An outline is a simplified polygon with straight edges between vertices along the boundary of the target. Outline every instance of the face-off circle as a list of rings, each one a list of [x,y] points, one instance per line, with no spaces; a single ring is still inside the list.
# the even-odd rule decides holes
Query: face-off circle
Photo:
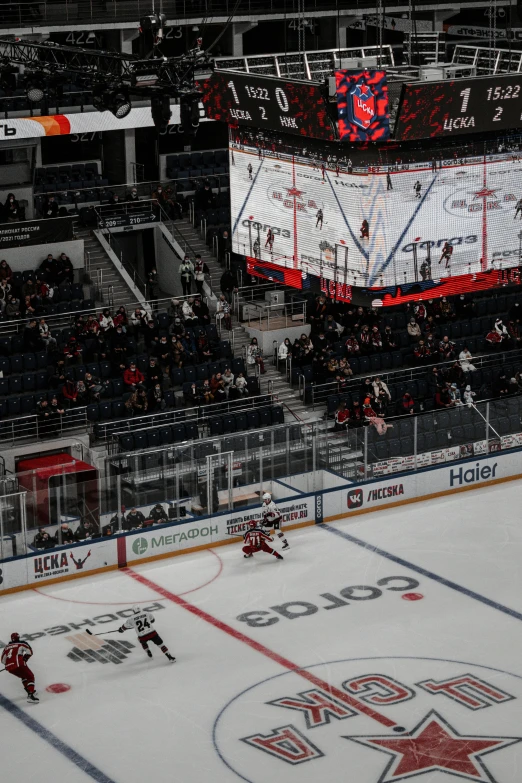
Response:
[[[339,660],[317,664],[304,669],[314,677],[312,682],[292,670],[256,683],[236,696],[221,710],[214,723],[213,738],[216,751],[225,765],[246,783],[265,783],[270,780],[286,783],[312,783],[325,778],[330,783],[346,783],[346,769],[357,770],[357,783],[390,783],[397,780],[441,781],[450,775],[483,783],[512,783],[514,770],[522,763],[522,676],[491,667],[455,660],[399,656]]]
[[[66,692],[70,690],[71,686],[65,683],[55,683],[50,685],[45,688],[46,692],[57,694]]]

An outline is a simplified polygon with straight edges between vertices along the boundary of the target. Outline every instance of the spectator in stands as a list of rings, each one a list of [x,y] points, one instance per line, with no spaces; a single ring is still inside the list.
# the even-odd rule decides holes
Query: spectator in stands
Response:
[[[278,361],[287,363],[286,362],[288,358],[291,354],[291,350],[292,346],[289,338],[285,338],[283,342],[279,345],[278,352]]]
[[[57,395],[53,394],[49,403],[49,407],[55,417],[60,417],[65,413],[65,409],[59,400]]]
[[[165,400],[161,384],[160,382],[157,382],[152,388],[149,392],[148,399],[148,406],[151,411],[160,411],[164,410],[167,406],[166,400]]]
[[[422,330],[425,335],[432,334],[438,334],[437,324],[433,316],[434,315],[429,315],[426,319],[423,324]]]
[[[232,269],[226,269],[220,279],[220,288],[226,300],[230,303],[232,302],[232,295],[234,290],[237,290],[238,286],[237,277]]]
[[[205,275],[210,275],[209,269],[207,265],[202,259],[200,254],[196,254],[194,264],[194,275],[196,290],[199,295],[203,295],[203,288],[205,280]]]
[[[451,342],[446,334],[439,343],[438,351],[441,360],[449,360],[455,358],[455,345],[452,341]]]
[[[339,340],[340,328],[339,324],[337,324],[332,313],[329,313],[326,317],[323,328],[326,340],[330,343],[336,342]]]
[[[145,517],[141,511],[139,511],[133,506],[126,516],[125,522],[122,528],[127,531],[143,527],[145,521]]]
[[[360,332],[358,336],[358,342],[360,349],[362,355],[369,355],[372,351],[372,343],[370,331],[368,324],[363,324]]]
[[[214,202],[214,198],[210,184],[208,181],[205,181],[204,187],[196,190],[194,201],[194,205],[196,210],[201,211],[205,211],[211,208]]]
[[[33,540],[32,546],[37,549],[49,549],[54,548],[54,540],[44,528],[38,528],[38,532]]]
[[[128,324],[128,319],[126,309],[122,304],[118,309],[113,319],[115,328],[117,329],[119,325],[125,334]]]
[[[194,268],[192,263],[186,254],[179,268],[180,278],[182,288],[184,297],[191,294],[191,289],[192,281],[194,274]]]
[[[145,311],[138,307],[134,310],[129,319],[129,330],[134,335],[138,336],[140,332],[145,329],[150,319]]]
[[[380,391],[378,395],[375,399],[373,403],[373,407],[378,417],[384,418],[386,416],[389,402],[387,395],[384,391]]]
[[[435,393],[434,400],[434,406],[438,409],[442,409],[452,407],[452,402],[447,389],[447,384],[444,384],[444,386],[438,386]]]
[[[5,318],[9,320],[13,320],[17,319],[21,317],[21,306],[20,299],[16,298],[15,296],[10,294],[7,298],[7,302],[4,310],[4,314]]]
[[[350,417],[350,412],[347,406],[345,401],[341,401],[338,406],[335,412],[334,416],[335,418],[334,431],[345,431],[349,423]]]
[[[48,194],[46,205],[44,206],[43,213],[44,218],[55,218],[58,214],[59,206],[55,199],[54,194]]]
[[[10,282],[12,278],[13,274],[11,268],[5,259],[0,261],[0,280]]]
[[[258,344],[257,338],[253,337],[251,341],[246,350],[246,357],[247,367],[254,368],[257,364],[260,368],[261,374],[265,374],[266,370],[265,368],[261,350]]]
[[[199,325],[204,326],[209,325],[211,322],[209,310],[208,306],[199,296],[194,299],[193,310],[195,314],[198,319]]]
[[[64,347],[63,351],[65,359],[66,365],[68,366],[79,362],[81,358],[82,352],[82,347],[74,336],[71,336]]]
[[[194,297],[190,297],[184,300],[182,306],[182,312],[184,324],[185,328],[192,328],[198,325],[197,318],[193,310]]]
[[[472,299],[468,296],[462,294],[458,297],[457,297],[454,305],[456,314],[458,319],[464,320],[469,319],[473,317],[473,303]]]
[[[158,364],[157,359],[153,356],[149,356],[149,364],[145,375],[145,379],[146,385],[149,390],[156,386],[157,383],[161,385],[162,379],[162,372]]]
[[[358,428],[363,426],[365,418],[363,412],[362,406],[360,404],[359,400],[354,399],[353,403],[353,407],[351,413],[349,425],[350,428]]]
[[[62,523],[59,530],[56,532],[55,539],[55,545],[65,545],[70,544],[75,542],[75,537],[73,532],[67,523]]]
[[[510,383],[507,378],[505,372],[502,370],[499,374],[495,380],[493,384],[493,392],[494,396],[499,397],[505,397],[510,395],[511,393]]]
[[[419,340],[419,342],[415,345],[413,353],[417,364],[424,364],[429,362],[431,354],[431,350],[426,344],[424,340]]]
[[[6,200],[4,204],[4,215],[7,222],[15,222],[21,220],[21,211],[19,202],[11,191],[7,196]]]
[[[430,332],[426,335],[425,344],[431,355],[432,356],[438,352],[438,347],[439,341],[435,338],[434,334]]]
[[[134,186],[126,193],[125,197],[125,201],[127,202],[136,203],[134,204],[139,203],[140,199],[135,186]]]
[[[309,319],[313,331],[316,331],[322,328],[328,312],[328,307],[326,303],[326,297],[322,294],[317,297],[309,315]]]
[[[123,377],[124,383],[128,389],[132,390],[136,389],[143,384],[145,379],[143,374],[136,366],[135,362],[131,362],[129,366],[125,371]]]
[[[450,383],[448,390],[449,397],[451,401],[454,406],[460,405],[462,404],[461,395],[456,383]]]
[[[76,381],[76,392],[77,390],[76,403],[80,406],[86,406],[89,402],[89,395],[84,379],[80,379]]]
[[[407,332],[410,338],[411,342],[418,342],[422,336],[422,332],[420,327],[418,323],[416,322],[414,317],[412,316],[407,326]]]
[[[472,405],[475,397],[476,393],[471,390],[471,386],[468,384],[465,388],[464,394],[463,397],[464,404],[468,405]]]
[[[248,388],[247,381],[242,372],[239,372],[235,380],[235,386],[240,397],[241,396],[248,396]]]
[[[388,428],[383,418],[378,416],[372,405],[372,401],[368,396],[363,403],[363,412],[364,420],[375,427],[379,435],[384,435]]]
[[[110,346],[113,361],[121,362],[125,362],[127,356],[129,352],[129,341],[126,334],[124,333],[121,324],[116,329],[112,330],[110,337]]]
[[[218,322],[222,322],[227,330],[231,330],[231,323],[230,304],[225,295],[226,294],[221,294],[218,300],[216,310],[216,319]]]
[[[11,293],[12,289],[11,284],[7,280],[3,279],[0,282],[0,312],[3,313],[5,309],[7,303],[8,297]]]
[[[103,335],[107,333],[114,328],[114,322],[112,317],[108,308],[106,308],[101,313],[98,318],[100,331]]]
[[[213,393],[215,403],[221,403],[226,401],[227,396],[222,378],[217,385],[216,389]]]
[[[75,533],[75,537],[77,541],[85,540],[89,538],[93,538],[97,536],[99,531],[97,526],[94,522],[89,519],[81,519],[80,523]]]
[[[200,386],[198,390],[201,403],[204,404],[209,404],[214,401],[214,397],[211,390],[209,380],[205,379]]]
[[[26,281],[21,287],[21,293],[24,300],[26,297],[35,298],[36,296],[36,288],[33,279],[29,277]]]
[[[373,400],[374,396],[374,391],[372,382],[370,378],[367,377],[362,381],[359,395],[360,401],[363,402],[367,398]]]
[[[158,361],[159,365],[162,369],[166,366],[172,364],[174,351],[175,351],[174,345],[168,341],[167,337],[163,335],[156,344],[155,344],[151,353]]]
[[[58,285],[63,283],[72,284],[74,281],[74,269],[70,259],[65,252],[62,252],[57,261],[57,269],[55,281]]]
[[[21,303],[21,309],[23,317],[30,318],[36,314],[36,305],[37,307],[36,297],[25,296]]]
[[[409,392],[405,392],[405,393],[401,399],[399,408],[399,415],[413,415],[415,402],[412,396]]]
[[[157,270],[154,266],[148,274],[147,279],[147,294],[149,300],[158,300],[160,296],[159,276]],[[155,308],[157,310],[157,303]]]
[[[384,381],[381,380],[380,376],[376,376],[373,381],[373,394],[375,398],[378,398],[382,391],[389,402],[391,400],[391,394],[387,385]]]
[[[381,334],[377,325],[373,325],[370,335],[372,353],[380,353],[383,349],[383,343]]]
[[[193,407],[198,406],[201,402],[201,396],[197,387],[195,383],[191,383],[188,387],[184,388],[183,392],[185,404],[189,407]]]
[[[459,362],[461,368],[465,374],[476,371],[477,368],[472,364],[472,356],[467,345],[465,345],[459,355]]]
[[[54,294],[54,290],[51,285],[49,285],[42,280],[41,276],[36,275],[35,290],[35,296],[36,302],[44,307],[51,305]]]
[[[104,390],[104,386],[100,378],[87,371],[84,378],[84,382],[88,395],[88,399],[90,403],[94,403],[99,402],[101,396]]]
[[[36,404],[36,412],[38,423],[38,431],[41,437],[50,437],[55,436],[59,428],[59,418],[56,414],[50,407],[47,399],[45,397]]]
[[[454,308],[452,304],[446,297],[442,297],[440,305],[440,311],[441,319],[445,324],[455,319],[456,316]]]
[[[341,375],[342,375],[344,379],[350,379],[353,375],[353,371],[349,363],[344,357],[339,360],[339,371]]]
[[[383,350],[388,352],[396,350],[397,344],[391,328],[389,325],[385,327],[382,339],[383,343]]]
[[[31,352],[39,352],[44,346],[44,344],[40,337],[40,333],[36,319],[30,319],[23,332],[23,341],[24,351]]]
[[[234,387],[234,375],[229,367],[227,367],[224,372],[222,378],[224,388],[227,398],[230,394],[231,387]]]

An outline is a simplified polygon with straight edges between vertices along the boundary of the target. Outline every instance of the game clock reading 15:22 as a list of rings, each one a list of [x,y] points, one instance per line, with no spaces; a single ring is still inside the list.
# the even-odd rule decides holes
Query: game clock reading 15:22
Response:
[[[227,122],[231,126],[246,125],[268,130],[283,132],[327,140],[334,140],[332,125],[327,113],[326,106],[319,84],[268,77],[231,71],[215,71],[211,78],[200,84],[202,99],[208,119]]]
[[[405,85],[394,136],[401,140],[411,140],[429,137],[451,136],[477,132],[514,129],[522,126],[522,74],[515,73],[499,76],[464,79],[452,81],[409,84]]]

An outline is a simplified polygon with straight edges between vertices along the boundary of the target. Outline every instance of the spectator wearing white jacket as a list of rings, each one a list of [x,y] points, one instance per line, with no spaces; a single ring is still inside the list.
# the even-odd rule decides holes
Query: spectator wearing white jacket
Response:
[[[475,392],[471,391],[471,385],[466,385],[463,397],[464,404],[470,405],[473,404],[474,397],[476,396]]]
[[[477,369],[471,362],[472,358],[473,358],[467,346],[464,346],[462,350],[459,355],[459,360],[460,366],[464,373],[473,372]]]
[[[379,376],[376,376],[373,382],[373,388],[375,399],[378,399],[381,391],[383,391],[387,397],[388,401],[391,401],[391,394],[387,385]]]
[[[280,362],[286,361],[291,353],[291,349],[292,347],[291,342],[289,338],[285,338],[285,340],[279,345],[278,352],[278,358]]]

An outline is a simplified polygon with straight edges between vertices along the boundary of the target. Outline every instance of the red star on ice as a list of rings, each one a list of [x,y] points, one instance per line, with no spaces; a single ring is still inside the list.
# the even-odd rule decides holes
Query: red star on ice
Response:
[[[301,197],[304,192],[305,191],[301,191],[295,186],[291,187],[293,188],[287,188],[287,195],[301,199]]]
[[[480,781],[484,783],[496,783],[483,762],[480,756],[519,742],[522,738],[490,737],[459,735],[436,711],[430,711],[411,733],[402,736],[350,737],[345,738],[388,754],[392,756],[378,783],[388,783],[402,779],[406,779],[432,771],[439,771],[474,781]]]
[[[487,198],[487,197],[495,194],[497,190],[491,189],[490,189],[484,186],[480,191],[474,193],[474,197],[475,199],[480,198]]]

